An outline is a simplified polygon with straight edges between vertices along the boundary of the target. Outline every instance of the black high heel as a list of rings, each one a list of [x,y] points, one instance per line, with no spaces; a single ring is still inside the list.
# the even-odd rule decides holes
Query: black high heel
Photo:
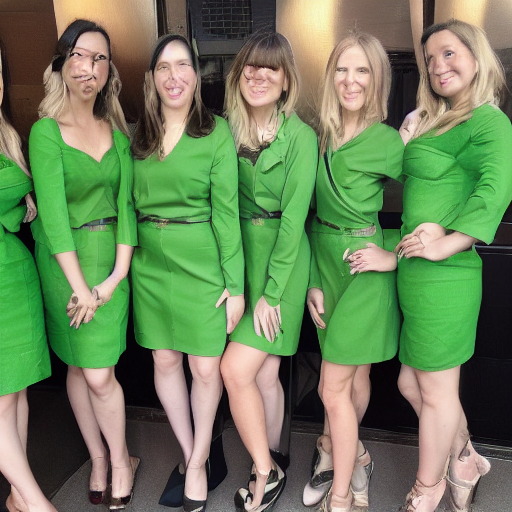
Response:
[[[163,492],[160,498],[159,503],[160,505],[170,507],[181,507],[183,503],[185,482],[185,469],[183,464],[179,463],[173,470],[170,476]]]
[[[193,500],[189,499],[186,495],[183,495],[183,512],[206,512],[206,506],[207,500]]]

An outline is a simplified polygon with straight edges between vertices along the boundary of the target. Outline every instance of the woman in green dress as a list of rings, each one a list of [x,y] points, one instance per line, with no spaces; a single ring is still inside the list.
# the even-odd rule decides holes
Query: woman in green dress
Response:
[[[248,510],[261,511],[272,507],[282,491],[286,478],[282,469],[272,460],[269,449],[278,451],[284,412],[284,394],[278,375],[281,356],[292,356],[297,350],[309,272],[310,250],[304,226],[314,185],[317,161],[317,141],[313,130],[303,123],[293,111],[298,97],[298,78],[290,44],[281,34],[260,32],[250,37],[233,62],[226,84],[226,111],[238,152],[240,214],[246,273],[246,310],[239,324],[232,334],[221,364],[221,370],[229,396],[231,412],[239,433],[254,462],[253,470],[248,487],[239,489],[235,495],[235,505],[239,511]]]
[[[118,99],[120,81],[112,62],[108,35],[101,27],[87,20],[77,20],[66,28],[58,42],[52,63],[45,73],[46,95],[39,109],[41,119],[32,127],[29,143],[30,160],[40,217],[32,227],[36,245],[36,259],[41,278],[49,339],[53,350],[68,365],[67,388],[70,401],[92,461],[89,498],[95,505],[105,499],[109,458],[112,466],[112,488],[111,509],[122,509],[130,501],[134,475],[139,459],[129,456],[125,436],[125,416],[123,392],[115,376],[114,367],[125,348],[129,290],[126,277],[136,239],[136,223],[131,194],[133,170],[126,124]],[[110,454],[101,440],[103,434]]]
[[[4,47],[0,40],[0,471],[11,484],[11,492],[6,501],[6,507],[9,512],[27,511],[56,512],[55,508],[45,497],[34,478],[28,463],[26,452],[28,420],[27,386],[49,377],[51,373],[49,355],[44,325],[43,308],[39,280],[34,262],[28,250],[14,234],[20,227],[20,223],[32,221],[37,212],[29,193],[32,189],[31,177],[27,169],[21,149],[19,136],[9,122],[9,77]]]
[[[131,273],[133,286],[135,331],[137,343],[153,351],[156,390],[183,452],[186,466],[183,501],[184,512],[205,510],[208,486],[206,465],[211,442],[214,419],[222,391],[222,382],[219,368],[228,333],[236,326],[244,310],[243,281],[243,254],[238,214],[237,169],[233,140],[225,120],[212,115],[201,102],[199,64],[187,39],[177,35],[167,35],[157,42],[145,80],[145,112],[137,127],[132,145],[134,157],[134,195],[138,218],[139,246],[135,251]],[[183,354],[187,354],[193,380],[189,398],[183,367]],[[173,472],[178,485],[180,480],[178,472]],[[190,408],[193,416],[194,429],[190,420]]]
[[[452,512],[466,512],[470,510],[476,483],[490,468],[489,461],[476,453],[469,440],[466,418],[459,399],[460,365],[473,356],[482,285],[482,263],[473,245],[479,240],[490,244],[504,213],[512,198],[512,130],[509,119],[498,109],[499,93],[504,84],[504,71],[481,28],[456,20],[430,26],[421,37],[423,60],[418,63],[421,75],[418,96],[419,102],[413,137],[407,144],[404,156],[404,203],[402,239],[396,250],[403,256],[398,266],[398,292],[404,320],[400,341],[399,357],[402,364],[399,380],[400,390],[412,405],[419,418],[419,465],[416,481],[402,509],[408,512],[434,512],[448,484],[448,501]]]
[[[332,52],[327,65],[320,116],[320,159],[316,184],[316,199],[317,213],[311,228],[312,262],[307,304],[317,327],[322,354],[322,364],[319,391],[326,410],[325,434],[317,440],[318,462],[311,479],[304,491],[303,499],[306,505],[312,505],[323,499],[319,510],[338,512],[368,510],[368,485],[373,466],[370,456],[358,438],[358,426],[366,410],[370,395],[369,373],[371,364],[391,359],[397,352],[400,320],[396,288],[396,255],[383,249],[383,233],[378,221],[378,212],[382,208],[384,181],[388,178],[398,178],[402,171],[403,144],[398,131],[381,123],[387,116],[387,104],[391,83],[391,69],[385,50],[377,39],[370,35],[357,32],[339,42]],[[381,261],[377,272],[351,272],[348,254],[362,248]]]

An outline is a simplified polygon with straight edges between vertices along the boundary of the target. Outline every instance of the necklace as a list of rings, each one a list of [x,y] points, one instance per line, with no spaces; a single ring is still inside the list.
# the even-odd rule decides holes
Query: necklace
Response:
[[[258,145],[263,145],[269,143],[273,141],[276,135],[278,118],[277,111],[277,107],[273,111],[269,121],[265,126],[261,127],[258,123],[254,117],[253,118],[256,126]]]

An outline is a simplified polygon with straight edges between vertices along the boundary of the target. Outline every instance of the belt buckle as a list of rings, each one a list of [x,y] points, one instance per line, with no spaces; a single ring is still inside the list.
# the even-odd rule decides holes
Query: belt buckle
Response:
[[[264,219],[261,217],[252,217],[251,220],[252,224],[256,226],[263,226],[264,224]]]

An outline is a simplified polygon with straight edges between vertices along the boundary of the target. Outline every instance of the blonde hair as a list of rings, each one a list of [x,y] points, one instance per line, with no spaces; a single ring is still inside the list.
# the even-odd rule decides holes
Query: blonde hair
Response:
[[[505,77],[502,64],[492,49],[485,33],[481,28],[459,20],[452,19],[446,22],[433,25],[425,30],[421,39],[424,58],[418,64],[420,72],[420,80],[417,97],[420,120],[414,135],[416,137],[437,128],[436,136],[448,131],[455,126],[469,119],[474,109],[484,104],[499,106],[501,91],[505,83]],[[476,74],[470,86],[470,98],[455,109],[451,109],[448,99],[437,94],[431,87],[426,59],[425,50],[428,39],[434,34],[444,30],[449,30],[468,48],[478,65]]]
[[[391,68],[387,54],[379,40],[369,34],[361,32],[353,32],[348,36],[339,42],[331,53],[326,68],[320,112],[320,150],[322,154],[330,144],[333,148],[339,147],[344,134],[344,127],[343,112],[334,83],[337,63],[341,55],[347,50],[354,47],[360,47],[367,57],[370,67],[371,80],[367,90],[365,102],[359,114],[359,126],[368,126],[377,122],[381,122],[387,118],[387,103],[391,86]]]
[[[225,114],[228,120],[235,142],[237,150],[243,145],[256,150],[260,145],[257,136],[251,122],[250,107],[242,96],[240,88],[240,81],[242,77],[244,68],[248,65],[273,69],[283,69],[287,86],[276,106],[278,119],[283,112],[288,119],[294,111],[299,95],[299,79],[291,46],[289,42],[282,34],[274,32],[255,32],[246,42],[235,58],[226,79]]]
[[[9,159],[15,162],[23,171],[27,176],[31,177],[26,164],[21,147],[21,140],[18,134],[9,121],[8,116],[10,112],[9,97],[9,89],[10,85],[9,72],[3,44],[0,40],[0,66],[1,80],[3,91],[3,98],[0,107],[0,153],[4,154]]]
[[[107,42],[109,63],[109,73],[107,82],[96,98],[93,111],[94,115],[99,119],[108,120],[114,128],[119,130],[128,135],[128,127],[118,98],[121,90],[121,81],[117,70],[111,60],[111,51],[110,38],[104,29],[95,23],[88,20],[78,19],[71,23],[65,30],[57,43],[56,49],[51,63],[45,71],[44,76],[45,96],[39,106],[38,112],[40,118],[48,117],[57,120],[63,113],[67,105],[68,97],[67,87],[62,76],[62,70],[80,35],[89,32],[96,32],[101,34]]]

